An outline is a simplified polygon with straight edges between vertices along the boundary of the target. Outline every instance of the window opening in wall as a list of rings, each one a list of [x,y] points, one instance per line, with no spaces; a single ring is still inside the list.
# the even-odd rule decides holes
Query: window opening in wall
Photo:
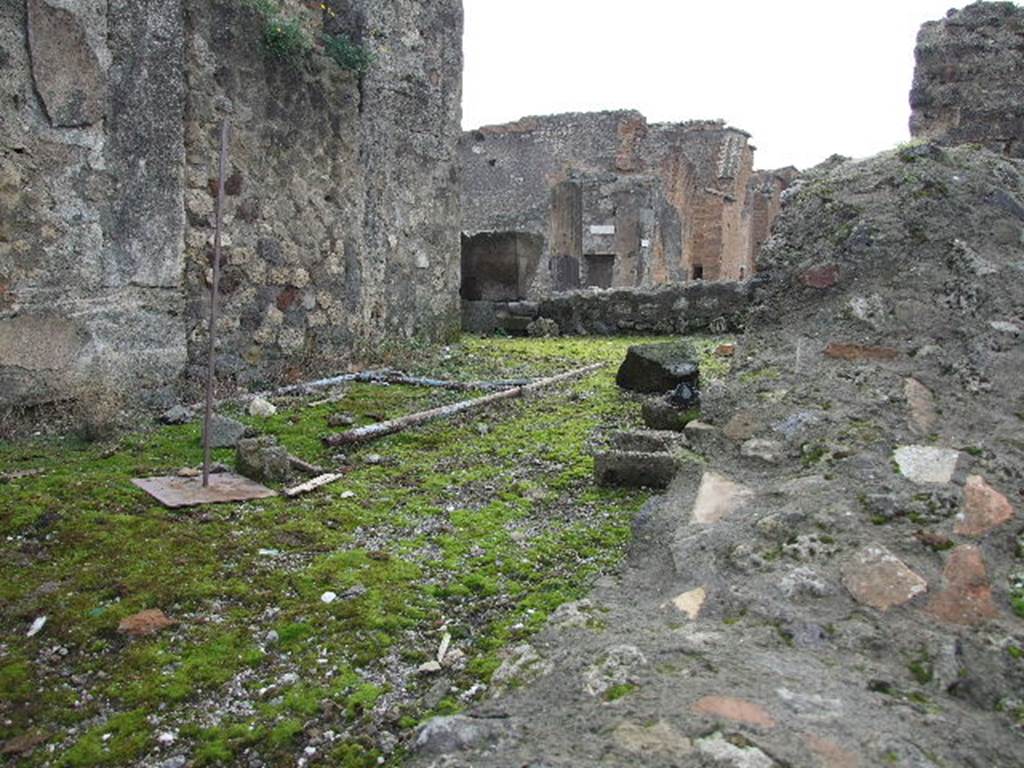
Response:
[[[703,265],[694,265],[692,269],[692,280],[703,280]]]

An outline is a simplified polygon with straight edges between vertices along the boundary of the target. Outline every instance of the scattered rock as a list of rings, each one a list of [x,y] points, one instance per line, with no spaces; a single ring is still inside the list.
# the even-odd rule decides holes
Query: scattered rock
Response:
[[[775,721],[764,707],[760,705],[741,698],[725,696],[705,696],[698,700],[691,708],[694,713],[715,718],[720,718],[768,729],[774,728]]]
[[[652,430],[665,431],[682,431],[687,424],[699,417],[699,410],[692,408],[679,408],[664,397],[646,399],[642,405],[642,417],[645,425]]]
[[[39,732],[28,731],[5,741],[0,749],[0,755],[6,755],[25,756],[29,754],[46,741],[47,737],[43,734]]]
[[[696,740],[694,744],[698,752],[704,757],[712,761],[714,766],[720,766],[724,768],[773,768],[777,765],[770,757],[757,747],[751,745],[740,747],[726,740],[721,733],[716,732],[710,736]]]
[[[717,445],[722,443],[722,434],[720,430],[712,425],[698,420],[688,422],[684,430],[684,435],[688,442],[696,448],[703,451],[711,450]]]
[[[723,434],[730,440],[734,442],[743,442],[751,438],[761,426],[757,416],[753,412],[742,410],[736,412],[729,420],[723,429]]]
[[[214,414],[210,423],[210,444],[212,448],[226,448],[233,447],[247,434],[247,426],[238,421],[221,415]]]
[[[192,414],[190,410],[181,405],[176,405],[164,412],[159,418],[160,423],[167,425],[180,425],[188,423],[192,420]]]
[[[721,357],[732,357],[735,355],[736,345],[732,343],[722,343],[715,350],[715,355]]]
[[[602,486],[663,489],[668,487],[680,467],[679,461],[669,453],[650,453],[619,451],[597,452],[594,457],[594,475],[596,483]]]
[[[549,668],[542,658],[530,644],[520,644],[512,649],[499,667],[493,674],[491,680],[492,685],[501,686],[517,683],[545,674]]]
[[[842,567],[843,584],[858,602],[883,611],[906,602],[927,590],[927,581],[911,570],[893,554],[879,544],[871,544],[859,552]]]
[[[420,665],[417,670],[418,674],[424,675],[435,674],[441,671],[442,667],[441,663],[435,660],[431,660]]]
[[[779,580],[779,588],[784,596],[793,599],[805,596],[816,598],[826,597],[835,593],[835,588],[811,568],[802,566],[793,569]]]
[[[754,438],[743,443],[741,447],[741,455],[747,458],[757,459],[765,463],[771,464],[775,464],[782,460],[784,453],[784,449],[783,445],[776,441]]]
[[[599,661],[590,667],[584,675],[584,685],[587,692],[592,696],[596,697],[601,696],[614,687],[626,684],[632,681],[634,670],[647,664],[646,656],[634,645],[617,645],[606,649],[602,654]]]
[[[801,692],[794,692],[784,687],[777,689],[776,693],[785,706],[802,720],[814,722],[841,720],[844,708],[841,700],[833,698],[827,698],[817,694]]]
[[[914,378],[907,378],[904,383],[904,395],[907,401],[910,411],[908,418],[908,423],[912,431],[920,435],[926,435],[931,432],[937,420],[937,415],[934,398],[930,390]]]
[[[946,534],[922,530],[917,530],[914,535],[916,539],[926,546],[936,551],[941,551],[952,548],[954,542]]]
[[[972,545],[959,545],[951,551],[943,571],[943,589],[932,597],[927,606],[928,613],[945,622],[963,625],[973,625],[998,616],[999,612],[992,600],[991,589],[983,556],[980,550]]]
[[[262,436],[253,438],[245,438],[238,441],[236,449],[236,467],[239,474],[259,482],[280,483],[289,482],[293,476],[291,458],[287,450],[278,444],[276,438],[269,436]]]
[[[557,322],[549,318],[540,317],[530,322],[526,327],[526,332],[531,337],[558,337],[560,334],[560,329]]]
[[[961,455],[959,451],[931,446],[912,445],[898,447],[892,455],[901,474],[915,484],[946,484],[952,481]]]
[[[370,466],[375,466],[380,465],[384,463],[384,457],[379,454],[375,453],[371,453],[363,457],[363,463]]]
[[[676,609],[685,614],[692,620],[696,620],[705,601],[707,595],[705,587],[699,587],[682,594],[674,598],[672,602]]]
[[[699,374],[698,357],[692,345],[684,341],[666,343],[639,345],[632,346],[627,350],[627,354],[617,373],[616,382],[620,387],[642,393],[665,393],[676,388],[680,383],[686,383],[694,389],[699,389]]]
[[[334,602],[337,598],[337,594],[332,591],[325,591],[321,596],[320,600],[325,604],[330,604]]]
[[[702,524],[710,524],[718,521],[735,511],[752,496],[752,492],[748,488],[732,481],[723,476],[707,470],[703,475],[692,511],[693,520]]]
[[[494,740],[499,732],[497,724],[492,720],[477,719],[462,715],[435,717],[420,726],[414,745],[414,752],[429,756],[436,756],[456,753],[471,747],[478,747]]]
[[[557,608],[548,618],[548,625],[564,628],[583,627],[591,620],[591,613],[593,606],[589,599],[582,600],[565,603]]]
[[[117,628],[117,632],[134,637],[141,637],[154,635],[178,623],[169,617],[160,609],[147,609],[121,620]]]
[[[258,418],[269,418],[277,413],[277,408],[267,400],[261,397],[256,397],[249,403],[248,410],[249,415]]]
[[[979,537],[1008,522],[1014,517],[1014,510],[1008,499],[985,482],[984,478],[978,475],[972,475],[967,478],[965,486],[964,507],[963,512],[957,516],[954,532],[959,535]]]
[[[178,470],[177,477],[190,478],[198,477],[202,475],[202,471],[199,469],[191,467],[185,467]]]
[[[39,633],[43,629],[47,622],[48,618],[47,616],[40,616],[35,619],[26,633],[26,637],[29,638],[33,637]]]
[[[887,361],[892,360],[899,356],[898,350],[892,348],[830,342],[824,351],[824,355],[829,358],[850,361]]]
[[[327,420],[327,426],[335,428],[355,425],[355,417],[349,414],[340,412],[336,412],[328,415]]]
[[[802,283],[806,286],[814,288],[821,289],[832,287],[838,282],[839,276],[839,266],[833,263],[813,267],[804,271],[800,277]]]

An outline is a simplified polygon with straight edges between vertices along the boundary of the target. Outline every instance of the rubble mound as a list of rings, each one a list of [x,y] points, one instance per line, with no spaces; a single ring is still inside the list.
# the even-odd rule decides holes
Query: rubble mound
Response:
[[[798,182],[762,255],[753,311],[726,378],[703,388],[700,429],[687,427],[685,437],[699,458],[637,517],[629,560],[617,577],[602,580],[589,597],[590,623],[565,623],[554,616],[528,649],[537,661],[512,690],[498,686],[465,716],[501,731],[494,742],[452,750],[441,763],[416,754],[411,765],[483,766],[607,764],[757,766],[1019,766],[1024,713],[1024,402],[1018,380],[1023,367],[1024,164],[982,149],[915,143],[864,161],[834,159]]]

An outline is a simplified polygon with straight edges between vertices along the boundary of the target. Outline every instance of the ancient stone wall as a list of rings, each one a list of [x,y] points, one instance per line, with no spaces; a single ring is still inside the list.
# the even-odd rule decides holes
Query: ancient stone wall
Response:
[[[540,318],[554,321],[563,335],[612,335],[622,333],[682,334],[702,331],[717,333],[739,330],[744,327],[754,285],[752,281],[699,281],[647,289],[588,289],[562,292],[539,301],[463,301],[463,326],[466,331],[485,334],[497,331],[521,335],[529,332],[531,323]]]
[[[0,9],[0,405],[65,398],[106,379],[151,401],[169,401],[205,366],[207,308],[220,121],[232,123],[231,158],[227,188],[218,373],[223,383],[266,384],[338,365],[387,338],[442,337],[458,329],[459,232],[457,162],[461,91],[461,2],[337,0],[324,7],[288,0],[282,12],[299,23],[308,49],[291,58],[274,57],[263,41],[267,20],[245,0],[26,0]],[[328,57],[319,42],[323,32],[347,34],[373,56],[365,75],[347,70]]]
[[[529,288],[521,297],[534,299],[582,285],[609,288],[649,287],[692,279],[739,279],[752,273],[753,211],[758,205],[766,216],[773,208],[750,200],[753,156],[747,134],[715,121],[651,125],[635,110],[525,118],[515,123],[466,132],[459,147],[463,168],[463,231],[471,238],[482,233],[521,232],[544,238],[545,247],[537,270],[527,281]],[[572,210],[577,195],[580,211]]]
[[[925,23],[919,33],[915,52],[916,66],[910,100],[912,111],[910,129],[913,136],[949,144],[975,143],[1014,157],[1024,157],[1024,44],[1024,8],[1012,2],[978,2],[959,10],[951,10],[944,19]]]

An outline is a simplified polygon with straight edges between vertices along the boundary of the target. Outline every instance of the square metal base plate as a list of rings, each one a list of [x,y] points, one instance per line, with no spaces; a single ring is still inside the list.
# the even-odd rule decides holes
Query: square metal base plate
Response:
[[[169,476],[133,479],[132,483],[148,493],[165,506],[172,509],[207,504],[248,501],[276,496],[276,492],[254,481],[233,473],[210,474],[208,487],[202,487],[202,477],[189,477]]]

